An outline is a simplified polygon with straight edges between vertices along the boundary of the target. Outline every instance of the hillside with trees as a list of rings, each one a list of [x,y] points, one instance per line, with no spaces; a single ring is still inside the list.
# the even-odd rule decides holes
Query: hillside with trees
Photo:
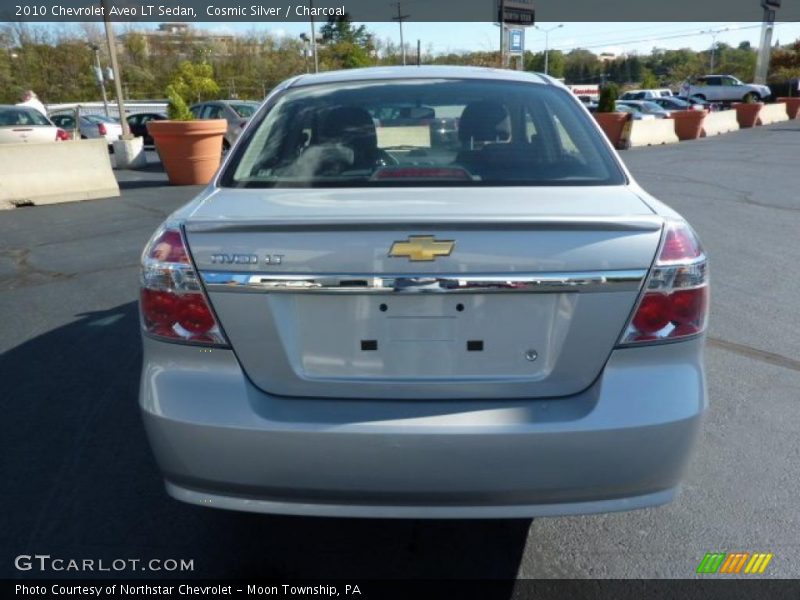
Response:
[[[314,71],[309,41],[298,38],[280,37],[257,31],[237,35],[208,32],[186,26],[164,35],[151,31],[137,31],[132,24],[117,26],[119,60],[123,71],[124,93],[127,99],[163,99],[166,88],[183,62],[208,65],[218,86],[216,97],[261,98],[280,81],[297,74]],[[98,100],[99,92],[93,71],[94,57],[93,44],[100,48],[102,66],[109,65],[101,26],[90,24],[56,28],[6,23],[0,29],[0,103],[16,102],[24,89],[34,89],[46,103]],[[628,55],[610,59],[578,47],[568,52],[552,50],[549,56],[550,74],[571,83],[596,83],[613,82],[621,86],[676,87],[687,77],[707,73],[710,67],[710,51],[653,49],[649,54]],[[401,64],[401,48],[391,40],[379,40],[363,25],[354,25],[345,17],[320,24],[318,54],[321,70]],[[753,79],[757,50],[744,42],[735,47],[720,43],[715,54],[715,72],[735,75],[746,82]],[[773,50],[769,83],[776,83],[800,76],[800,44],[799,40],[793,44]],[[489,66],[499,66],[499,53],[487,51],[435,54],[427,49],[420,58],[420,63]],[[543,71],[545,54],[526,52],[523,63],[526,70]],[[407,47],[408,63],[416,63],[416,47]]]

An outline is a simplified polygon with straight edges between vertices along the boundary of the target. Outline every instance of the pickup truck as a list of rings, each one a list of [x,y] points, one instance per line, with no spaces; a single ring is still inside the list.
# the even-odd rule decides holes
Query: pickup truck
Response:
[[[772,95],[769,86],[754,84],[745,84],[735,77],[728,75],[708,75],[691,80],[686,80],[680,88],[680,97],[695,98],[714,102],[761,101]]]

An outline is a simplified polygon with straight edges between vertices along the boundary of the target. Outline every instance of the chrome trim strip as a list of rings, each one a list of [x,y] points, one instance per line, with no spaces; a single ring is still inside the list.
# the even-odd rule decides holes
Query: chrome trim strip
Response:
[[[558,292],[585,293],[629,291],[640,290],[648,271],[644,269],[628,270],[523,274],[519,273],[476,275],[445,274],[414,275],[410,274],[384,275],[357,274],[351,275],[333,275],[254,273],[211,271],[201,271],[201,277],[209,292],[354,294],[368,294],[501,293],[554,293]]]
[[[626,217],[558,217],[548,218],[498,217],[482,216],[478,219],[472,217],[460,218],[450,217],[437,221],[416,221],[399,218],[395,219],[364,218],[355,223],[351,220],[330,218],[324,220],[282,219],[260,222],[228,220],[193,220],[186,223],[186,232],[191,233],[258,233],[279,232],[381,231],[404,232],[419,230],[423,232],[456,230],[463,231],[477,230],[481,231],[502,230],[529,231],[554,230],[584,231],[657,231],[663,227],[663,218],[647,215]]]

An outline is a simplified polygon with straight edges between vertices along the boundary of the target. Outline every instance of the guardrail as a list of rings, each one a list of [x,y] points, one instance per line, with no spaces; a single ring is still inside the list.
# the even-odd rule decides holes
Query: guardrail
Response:
[[[712,112],[707,114],[703,124],[703,130],[701,134],[702,137],[709,137],[729,132],[738,131],[740,128],[737,118],[737,114],[735,110],[720,111]]]
[[[103,198],[116,197],[120,195],[118,184],[112,171],[106,139],[42,143],[0,144],[0,209],[23,205],[37,205]]]
[[[651,119],[649,120],[635,120],[632,122],[629,141],[630,141],[630,147],[636,147],[669,144],[680,142],[675,131],[674,121],[670,119]]]
[[[789,119],[786,103],[776,103],[774,104],[767,104],[762,107],[759,113],[757,125],[766,125],[790,120]]]
[[[73,112],[77,109],[80,110],[80,114],[91,114],[106,115],[106,110],[105,105],[101,102],[76,102],[72,103],[47,104],[46,108],[49,115],[62,114]],[[146,112],[157,112],[166,113],[167,109],[167,102],[163,101],[145,101],[141,102],[126,102],[124,105],[126,116]],[[116,102],[108,102],[108,116],[116,118],[119,118],[119,111]]]

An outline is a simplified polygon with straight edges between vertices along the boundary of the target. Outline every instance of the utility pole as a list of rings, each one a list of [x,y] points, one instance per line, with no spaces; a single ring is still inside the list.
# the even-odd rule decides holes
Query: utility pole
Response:
[[[712,36],[712,42],[710,50],[710,73],[713,74],[715,66],[715,55],[717,44],[716,40],[718,35],[729,30],[727,27],[722,29],[701,31],[700,34],[708,34]]]
[[[105,115],[109,117],[109,111],[107,95],[105,87],[103,71],[100,60],[100,47],[92,43],[91,47],[95,55],[95,70],[96,78],[101,89]]]
[[[500,37],[500,68],[505,68],[506,61],[505,60],[505,0],[500,0],[498,20],[499,21]]]
[[[313,0],[309,0],[310,17],[311,35],[311,41],[314,64],[314,72],[317,73],[319,72],[319,65],[317,47],[317,43],[315,29],[315,20],[313,14]]]
[[[114,77],[114,83],[121,126],[122,129],[123,139],[131,139],[130,129],[126,118],[122,90],[121,74],[117,60],[116,43],[112,24],[109,17],[107,4],[105,0],[101,0],[101,5],[103,9],[103,16],[105,29],[109,51],[111,66]]]
[[[419,38],[417,41],[417,58],[416,62],[417,66],[421,66],[421,41]]]
[[[308,61],[310,44],[310,39],[306,33],[301,33],[298,37],[302,40],[303,46],[303,54],[305,70],[306,73],[309,73],[309,65]]]
[[[401,2],[399,1],[395,3],[397,10],[397,16],[391,19],[399,23],[400,40],[402,60],[402,63],[405,67],[406,63],[406,51],[404,42],[403,25],[403,21],[408,19],[411,16],[402,14],[402,9]]]
[[[762,0],[761,4],[764,10],[762,24],[761,38],[760,43],[755,72],[754,83],[764,85],[766,84],[769,68],[772,40],[776,11],[781,5],[781,0]]]

